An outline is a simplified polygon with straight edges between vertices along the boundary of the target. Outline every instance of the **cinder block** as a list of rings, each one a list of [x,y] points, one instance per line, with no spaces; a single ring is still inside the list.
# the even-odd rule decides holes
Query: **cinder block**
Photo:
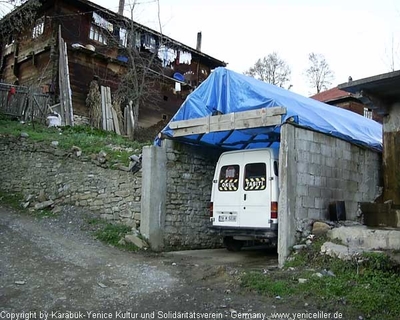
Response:
[[[321,164],[321,154],[312,154],[312,157],[311,162],[314,164]]]
[[[314,208],[315,202],[315,197],[311,197],[310,196],[306,197],[302,197],[302,204],[304,208]]]
[[[311,197],[320,197],[321,193],[321,189],[318,187],[309,186],[308,189],[308,196]]]
[[[324,219],[326,218],[326,214],[325,214],[319,209],[309,209],[308,212],[308,218],[311,219]]]
[[[315,208],[318,209],[325,209],[327,210],[329,202],[327,199],[321,198],[315,198]]]

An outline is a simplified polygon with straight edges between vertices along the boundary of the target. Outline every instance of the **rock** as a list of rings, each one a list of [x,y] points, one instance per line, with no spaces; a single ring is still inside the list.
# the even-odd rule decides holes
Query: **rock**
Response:
[[[60,206],[56,206],[52,209],[52,213],[54,214],[58,214],[57,213],[61,212],[61,207]]]
[[[308,280],[309,279],[300,278],[299,277],[298,282],[302,284],[307,282]]]
[[[56,148],[58,146],[59,142],[57,141],[52,141],[51,144],[52,147]]]
[[[40,210],[48,207],[54,204],[54,201],[50,200],[46,201],[40,203],[37,203],[34,208],[37,210]]]
[[[313,224],[312,233],[313,234],[316,236],[322,236],[327,234],[327,233],[331,228],[328,224],[323,222],[318,221]]]
[[[20,135],[21,138],[28,138],[29,136],[30,135],[26,132],[21,132]]]
[[[21,203],[22,208],[26,209],[30,204],[30,202],[23,202],[25,203]]]
[[[147,244],[141,239],[138,236],[130,234],[126,234],[128,235],[125,235],[125,239],[124,239],[127,243],[131,243],[135,245],[140,249],[147,246]]]
[[[111,214],[102,214],[101,213],[100,218],[108,221],[114,220],[114,216]]]
[[[119,213],[119,216],[122,218],[132,218],[133,214],[129,211],[131,210],[126,209],[124,210],[123,211]]]
[[[176,266],[177,265],[174,261],[174,263],[172,263],[172,266]]]
[[[27,202],[28,202],[33,199],[34,196],[31,194],[30,194],[26,196],[24,200]]]
[[[298,251],[303,249],[307,247],[305,244],[302,244],[298,245],[294,245],[293,248],[294,250]]]
[[[307,246],[310,246],[312,243],[312,241],[308,239],[309,240],[305,240],[307,241],[305,242]]]
[[[313,276],[317,276],[317,277],[321,278],[324,276],[322,274],[318,272],[319,273],[314,273]]]
[[[82,155],[82,151],[81,148],[80,148],[76,146],[72,146],[71,151],[76,157],[80,157]]]
[[[126,242],[123,238],[119,240],[118,243],[118,244],[123,246],[126,245]]]
[[[105,158],[107,155],[108,154],[104,151],[100,151],[98,154],[98,157]]]
[[[40,190],[39,192],[38,201],[40,202],[44,202],[48,200],[44,190]]]
[[[277,299],[281,299],[281,297],[279,295],[275,297]]]
[[[25,285],[26,283],[26,281],[22,281],[24,280],[20,281],[15,281],[15,284],[20,285]]]
[[[323,270],[321,273],[325,276],[335,277],[335,274],[330,270]]]
[[[323,253],[332,257],[336,257],[342,260],[352,260],[352,258],[362,253],[364,251],[360,248],[358,248],[348,247],[344,245],[341,245],[330,242],[325,242],[321,247],[321,253]]]
[[[107,161],[106,158],[98,158],[98,162],[101,164],[107,163],[105,162]]]
[[[97,161],[101,164],[103,164],[107,161],[106,156],[107,158],[107,153],[103,151],[100,151],[97,156]]]
[[[100,282],[97,284],[102,288],[106,288],[108,287],[104,284]]]

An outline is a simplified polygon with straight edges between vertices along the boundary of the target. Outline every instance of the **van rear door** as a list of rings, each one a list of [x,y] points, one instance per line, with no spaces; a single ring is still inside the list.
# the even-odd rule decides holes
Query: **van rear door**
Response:
[[[226,154],[223,154],[220,159],[214,176],[213,195],[213,203],[214,219],[213,226],[230,227],[238,227],[240,222],[239,213],[241,206],[241,169],[243,158],[243,153],[230,153]]]
[[[270,172],[271,153],[267,150],[256,150],[253,152],[245,152],[243,161],[244,165],[243,172],[243,182],[241,194],[240,227],[271,228],[271,185],[269,180]]]

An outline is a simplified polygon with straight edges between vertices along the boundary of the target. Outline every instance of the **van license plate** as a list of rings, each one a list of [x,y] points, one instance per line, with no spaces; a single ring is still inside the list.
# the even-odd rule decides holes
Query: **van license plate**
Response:
[[[219,222],[236,222],[236,216],[234,215],[220,215],[218,219]]]

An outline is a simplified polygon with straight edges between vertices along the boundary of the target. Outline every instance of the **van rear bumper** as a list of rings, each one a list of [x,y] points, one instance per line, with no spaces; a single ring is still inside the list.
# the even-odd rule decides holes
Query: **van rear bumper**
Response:
[[[227,236],[238,237],[242,236],[245,237],[250,237],[254,239],[276,239],[278,235],[277,229],[277,223],[271,228],[262,228],[240,227],[236,227],[210,226],[210,229],[214,231],[223,236]]]

